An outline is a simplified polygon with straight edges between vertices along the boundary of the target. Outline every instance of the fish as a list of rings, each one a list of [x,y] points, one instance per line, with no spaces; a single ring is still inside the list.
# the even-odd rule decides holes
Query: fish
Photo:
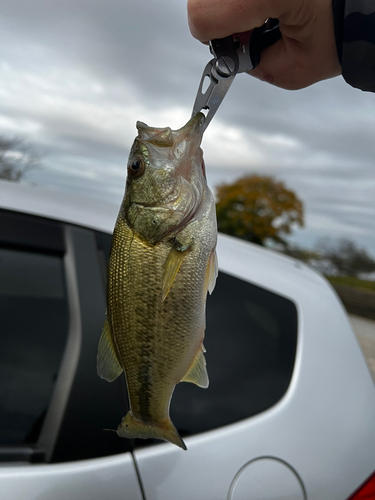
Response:
[[[165,440],[187,450],[186,446],[169,415],[170,403],[176,385],[181,381],[193,383],[207,389],[209,382],[204,354],[205,310],[207,292],[212,293],[218,272],[216,252],[217,228],[214,197],[207,184],[201,141],[205,116],[198,112],[180,129],[150,127],[142,122],[137,122],[138,134],[133,143],[128,160],[125,192],[114,229],[108,267],[106,318],[98,346],[97,371],[100,377],[110,382],[125,372],[130,411],[123,418],[116,431],[121,438],[155,438]]]

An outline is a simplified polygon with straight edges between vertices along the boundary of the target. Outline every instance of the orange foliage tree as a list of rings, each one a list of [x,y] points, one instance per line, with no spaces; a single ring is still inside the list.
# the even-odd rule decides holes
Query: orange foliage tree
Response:
[[[219,231],[264,246],[267,240],[272,240],[287,247],[283,236],[291,233],[293,226],[303,226],[303,204],[293,191],[286,188],[284,183],[267,176],[251,175],[242,178],[231,184],[223,184],[217,187],[217,201],[216,208]]]

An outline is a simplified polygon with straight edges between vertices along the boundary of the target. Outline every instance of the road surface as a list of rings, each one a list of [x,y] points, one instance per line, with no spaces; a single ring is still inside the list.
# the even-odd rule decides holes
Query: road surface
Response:
[[[358,316],[350,315],[349,318],[353,329],[356,335],[365,357],[368,365],[372,374],[375,383],[375,321],[364,318]]]

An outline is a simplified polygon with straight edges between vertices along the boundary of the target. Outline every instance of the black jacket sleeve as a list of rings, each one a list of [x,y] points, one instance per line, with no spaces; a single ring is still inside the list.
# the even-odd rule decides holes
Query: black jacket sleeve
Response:
[[[362,90],[375,92],[375,4],[374,0],[332,0],[336,42],[339,59],[342,66],[342,74],[347,83]]]

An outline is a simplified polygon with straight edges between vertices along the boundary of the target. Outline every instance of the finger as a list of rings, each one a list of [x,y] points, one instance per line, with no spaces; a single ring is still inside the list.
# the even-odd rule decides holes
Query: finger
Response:
[[[298,52],[298,48],[290,47],[285,39],[280,40],[270,47],[264,50],[261,55],[261,61],[257,68],[249,72],[250,75],[279,87],[290,90],[294,90],[302,88],[311,84],[311,77],[309,68],[305,66],[304,57],[299,56]]]
[[[248,73],[259,79],[285,89],[292,90],[302,89],[319,81],[324,79],[331,78],[340,74],[341,68],[339,64],[335,47],[329,47],[329,43],[322,47],[316,47],[316,43],[304,42],[298,42],[294,39],[290,39],[285,36],[275,44],[263,51],[261,55],[261,61],[257,68]]]
[[[277,17],[281,14],[280,9],[280,4],[283,4],[283,11],[287,2],[280,2],[273,0],[228,0],[223,2],[222,0],[188,0],[188,18],[190,30],[193,36],[199,40],[204,41],[220,38],[236,33],[248,31],[263,24],[270,17]]]

